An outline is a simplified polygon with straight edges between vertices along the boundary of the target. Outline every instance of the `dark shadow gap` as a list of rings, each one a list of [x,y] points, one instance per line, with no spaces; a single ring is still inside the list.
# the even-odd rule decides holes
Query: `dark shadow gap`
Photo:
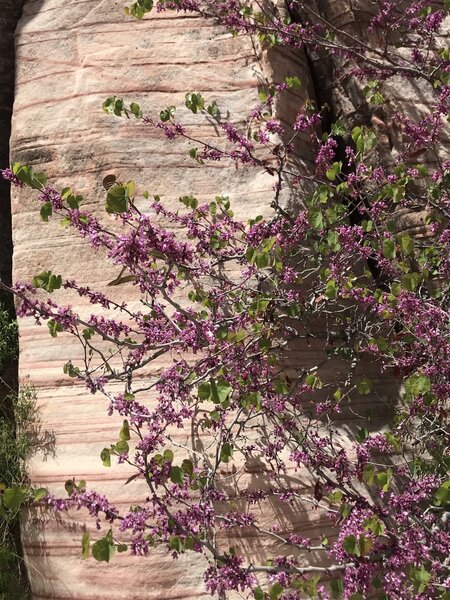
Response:
[[[6,168],[9,164],[9,145],[15,81],[15,30],[21,15],[23,0],[0,0],[0,168]],[[14,404],[18,394],[18,371],[17,332],[11,325],[15,320],[14,302],[11,296],[2,291],[0,295],[0,309],[2,313],[0,349],[0,414],[6,427],[2,428],[2,440],[7,446],[8,434],[13,441],[16,436],[16,425],[14,413]],[[0,541],[2,545],[1,568],[2,574],[0,578],[0,597],[21,600],[29,597],[29,583],[23,559],[23,550],[21,542],[19,517],[9,520],[2,517],[1,530],[6,535]],[[13,246],[10,185],[0,177],[0,280],[10,286],[12,282],[12,262]],[[0,478],[7,478],[8,473],[1,473]],[[4,542],[9,552],[7,556],[3,546]]]

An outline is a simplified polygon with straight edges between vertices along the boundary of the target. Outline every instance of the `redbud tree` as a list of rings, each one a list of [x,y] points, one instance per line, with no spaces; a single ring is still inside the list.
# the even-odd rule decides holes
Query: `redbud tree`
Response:
[[[228,161],[272,176],[271,215],[242,222],[233,215],[232,198],[218,196],[200,204],[193,190],[180,190],[180,210],[169,209],[158,196],[136,197],[134,182],[106,178],[106,217],[101,220],[83,208],[83,198],[71,189],[53,190],[44,175],[16,162],[2,173],[12,184],[37,190],[42,221],[57,217],[122,270],[112,285],[135,286],[141,299],[138,306],[112,300],[105,294],[46,270],[12,287],[20,315],[46,321],[51,336],[73,335],[83,348],[85,360],[64,365],[66,375],[83,381],[91,393],[106,396],[108,413],[124,419],[118,437],[100,453],[105,468],[114,460],[132,466],[132,478],[147,484],[141,503],[122,514],[107,498],[77,481],[66,482],[67,498],[58,498],[44,489],[7,488],[1,494],[5,509],[33,500],[52,510],[86,509],[101,529],[96,539],[83,535],[82,556],[109,562],[116,551],[144,556],[160,545],[175,556],[195,552],[205,557],[204,583],[211,595],[226,598],[229,593],[259,600],[318,598],[448,599],[450,540],[447,527],[449,498],[447,405],[450,388],[449,254],[450,162],[447,157],[450,86],[450,54],[442,37],[450,3],[380,0],[370,3],[371,14],[364,37],[333,26],[313,3],[294,0],[281,7],[269,2],[238,0],[139,0],[125,11],[137,19],[152,11],[176,10],[214,20],[236,35],[253,36],[262,47],[284,47],[334,62],[336,82],[351,78],[360,85],[373,118],[357,124],[334,118],[329,106],[309,101],[300,107],[293,123],[282,124],[275,108],[284,94],[302,83],[295,76],[268,83],[260,92],[260,104],[249,108],[247,127],[240,128],[225,116],[228,108],[192,90],[186,94],[186,107],[199,118],[214,122],[209,143],[191,138],[173,106],[161,107],[160,115],[148,115],[131,99],[107,98],[104,111],[136,120],[166,136],[168,144],[188,139],[190,159],[200,168],[210,161]],[[370,362],[395,381],[399,397],[384,428],[370,431],[366,418],[352,411],[352,400],[376,393],[372,379],[358,375],[358,366]],[[259,519],[269,498],[287,507],[299,501],[329,521],[331,534],[310,540],[291,522],[282,529],[267,528]],[[383,90],[390,83],[417,83],[429,99],[427,113],[413,116],[391,108]],[[274,543],[279,552],[258,560],[226,542],[226,531],[247,530]],[[307,349],[319,339],[324,349],[318,364],[284,367],[284,359],[295,344]],[[232,495],[222,476],[245,469],[256,460],[264,466],[258,487],[236,484]],[[74,308],[56,303],[60,287],[87,297],[97,310],[83,319]],[[401,230],[398,214],[426,213],[421,237]],[[381,135],[396,131],[398,153],[385,160],[379,149]],[[298,139],[314,154],[314,167],[308,174],[298,167]],[[336,356],[348,366],[329,378],[321,374]],[[189,433],[190,444],[181,445],[172,438],[177,428]],[[163,357],[166,367],[150,376],[149,367]],[[160,225],[162,218],[176,225],[177,234]],[[353,427],[344,434],[342,420],[351,416]],[[293,202],[287,207],[281,200],[287,187]],[[420,159],[426,151],[434,157],[428,165]],[[311,486],[300,486],[307,473]]]

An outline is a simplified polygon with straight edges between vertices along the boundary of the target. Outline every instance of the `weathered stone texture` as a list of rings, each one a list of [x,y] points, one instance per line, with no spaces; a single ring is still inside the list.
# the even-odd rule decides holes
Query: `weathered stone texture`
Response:
[[[261,170],[240,168],[222,162],[199,169],[187,156],[187,144],[170,143],[147,125],[105,115],[100,108],[103,101],[112,93],[140,103],[145,112],[156,113],[168,105],[183,106],[185,91],[196,90],[228,111],[235,122],[243,123],[249,107],[257,103],[262,69],[275,71],[275,77],[300,73],[304,84],[301,93],[292,94],[289,119],[307,95],[313,94],[303,58],[293,56],[260,61],[249,38],[235,38],[211,23],[180,15],[155,14],[139,23],[122,15],[120,3],[90,0],[61,5],[59,0],[28,0],[17,34],[17,86],[13,121],[12,158],[45,170],[56,188],[69,185],[86,196],[88,207],[101,212],[104,201],[101,179],[113,171],[119,178],[134,179],[140,189],[146,189],[172,203],[181,194],[194,193],[200,199],[212,199],[217,193],[229,195],[242,218],[268,211],[273,179]],[[114,503],[124,508],[141,499],[145,491],[134,485],[124,486],[126,467],[103,468],[99,459],[101,449],[115,439],[120,423],[107,417],[104,399],[93,397],[62,374],[63,363],[80,355],[76,343],[67,336],[51,339],[45,326],[37,327],[29,320],[22,321],[20,372],[37,386],[42,427],[54,433],[56,446],[36,455],[29,465],[32,480],[62,494],[66,478],[86,479],[89,485],[109,495]],[[75,598],[79,600],[100,599],[129,600],[198,598],[206,596],[202,579],[204,561],[194,555],[174,562],[165,551],[155,551],[148,560],[118,556],[110,566],[80,559],[80,538],[86,515],[76,514],[73,518],[56,520],[53,516],[32,514],[23,522],[23,538],[35,600]],[[44,268],[101,288],[118,273],[99,256],[94,256],[88,246],[55,223],[40,223],[37,202],[26,190],[14,195],[15,279],[28,279]],[[210,125],[182,109],[178,113],[194,138],[208,139],[215,134]],[[90,308],[66,292],[57,296],[62,302],[75,302],[82,312]],[[253,539],[242,540],[249,553],[259,552]],[[122,294],[126,288],[108,288],[108,292]],[[295,517],[305,523],[308,519],[304,512]],[[258,482],[258,474],[248,477]]]

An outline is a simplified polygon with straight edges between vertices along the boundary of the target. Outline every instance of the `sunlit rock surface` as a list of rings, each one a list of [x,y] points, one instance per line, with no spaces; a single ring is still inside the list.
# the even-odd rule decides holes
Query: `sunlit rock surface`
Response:
[[[17,75],[11,150],[13,160],[38,166],[48,174],[52,187],[70,186],[85,197],[87,206],[101,214],[105,196],[101,183],[104,176],[113,172],[120,179],[135,179],[139,191],[146,189],[176,207],[178,195],[194,193],[202,202],[220,194],[229,195],[236,213],[243,218],[270,212],[273,178],[261,169],[236,167],[223,162],[200,168],[187,156],[188,144],[168,141],[157,131],[139,122],[111,117],[101,110],[102,101],[114,94],[140,103],[144,113],[155,115],[169,104],[181,107],[178,114],[193,138],[207,140],[216,135],[210,123],[183,110],[185,92],[200,91],[207,100],[215,100],[234,122],[244,126],[249,108],[256,104],[265,77],[281,81],[285,75],[297,75],[303,82],[301,90],[288,92],[276,108],[283,123],[291,122],[307,98],[331,101],[337,117],[370,119],[362,92],[348,81],[330,90],[331,73],[343,65],[321,62],[321,56],[308,62],[302,54],[289,51],[262,53],[249,37],[234,37],[213,24],[186,15],[155,14],[139,22],[124,16],[121,2],[86,0],[64,3],[59,0],[27,0],[16,36],[16,61]],[[46,327],[25,319],[21,324],[20,376],[37,386],[40,409],[41,445],[29,464],[30,479],[64,496],[64,482],[71,478],[87,480],[89,486],[110,496],[111,501],[123,509],[145,498],[145,489],[133,483],[123,486],[129,472],[125,466],[102,467],[99,455],[102,448],[117,440],[120,422],[107,416],[107,401],[91,394],[62,373],[63,363],[80,355],[76,341],[63,334],[52,340]],[[23,522],[24,547],[35,600],[141,600],[207,598],[203,583],[204,560],[192,553],[174,562],[164,550],[155,550],[146,560],[119,555],[109,565],[81,559],[81,536],[85,527],[95,532],[95,525],[82,513],[66,516],[32,513]],[[101,255],[93,253],[87,244],[53,221],[41,223],[37,199],[28,191],[13,192],[14,279],[27,280],[45,268],[101,290],[119,273]],[[305,537],[316,537],[327,532],[327,524],[306,504],[281,505],[273,499],[263,507],[262,524],[295,530]],[[372,410],[373,426],[384,427],[396,397],[396,382],[377,372],[377,364],[362,365],[363,375],[374,379],[377,395],[363,397],[352,406],[354,413],[363,416]],[[367,2],[319,0],[315,7],[340,27],[363,27],[368,17]],[[245,530],[240,540],[230,539],[230,544],[239,543],[256,562],[283,551],[279,544]],[[291,349],[285,359],[288,369],[316,365],[324,349],[321,340]],[[256,464],[242,472],[238,485],[263,486],[267,483],[262,465]],[[313,173],[312,158],[306,142],[297,146],[303,169]],[[56,295],[57,301],[71,303],[87,314],[90,307],[66,291]],[[109,295],[126,295],[130,303],[137,298],[132,285],[108,288]],[[415,100],[406,102],[402,91],[392,86],[393,103],[420,110]],[[335,377],[345,366],[336,361],[328,364],[323,379]],[[385,130],[384,156],[395,158],[395,143]],[[305,477],[302,490],[310,494],[314,482]],[[420,226],[415,215],[408,215],[408,227]],[[348,414],[342,414],[342,429],[351,427]],[[291,205],[299,201],[299,197],[288,194],[284,201]],[[231,477],[228,491],[232,494],[235,483]],[[420,90],[409,89],[408,96],[419,94]],[[175,433],[184,442],[183,432]]]
[[[264,76],[272,77],[270,70],[276,67],[275,77],[298,73],[304,82],[301,92],[289,93],[290,119],[305,98],[313,95],[303,58],[296,56],[259,57],[250,38],[235,38],[213,24],[181,15],[155,14],[139,23],[123,14],[121,3],[93,0],[65,3],[55,0],[26,2],[16,37],[17,80],[13,122],[12,159],[38,166],[48,174],[52,186],[61,188],[68,185],[85,196],[88,207],[103,212],[105,193],[101,185],[103,176],[112,172],[122,179],[135,179],[139,190],[147,189],[177,207],[179,195],[193,193],[201,200],[213,199],[216,194],[228,194],[242,219],[269,211],[273,179],[262,170],[240,168],[221,162],[200,169],[187,155],[188,145],[168,142],[162,135],[142,123],[113,118],[102,111],[101,104],[112,93],[140,103],[145,113],[156,115],[168,105],[184,106],[184,94],[192,89],[217,102],[233,121],[244,124],[248,108],[256,104]],[[107,417],[107,401],[88,392],[63,374],[62,365],[80,354],[76,342],[66,335],[50,338],[47,328],[26,320],[21,322],[20,375],[37,386],[44,446],[33,457],[29,466],[31,480],[64,495],[64,483],[68,478],[86,479],[89,486],[109,495],[113,503],[124,509],[146,496],[141,486],[123,484],[129,474],[125,466],[102,467],[99,452],[117,438],[119,421]],[[119,555],[111,565],[82,559],[80,543],[83,527],[96,528],[84,513],[61,518],[33,513],[23,522],[23,539],[34,599],[173,599],[207,597],[203,583],[204,560],[193,554],[174,562],[166,552],[157,550],[146,560]],[[92,252],[87,244],[61,227],[56,220],[45,223],[40,222],[38,201],[27,191],[14,192],[13,204],[14,240],[14,279],[27,280],[45,268],[101,289],[117,275],[117,269],[107,264],[103,257]],[[181,108],[178,118],[188,125],[190,136],[208,140],[215,134],[211,125]],[[91,309],[65,291],[57,296],[59,302],[73,302],[81,312]],[[133,286],[108,288],[109,293],[126,294],[133,300]],[[248,538],[243,543],[251,553],[255,542]],[[304,512],[295,518],[309,520]]]

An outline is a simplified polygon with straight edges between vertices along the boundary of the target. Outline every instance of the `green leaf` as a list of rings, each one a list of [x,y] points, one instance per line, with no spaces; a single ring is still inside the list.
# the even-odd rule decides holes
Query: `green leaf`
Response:
[[[35,189],[43,190],[47,182],[47,176],[43,173],[35,173],[31,167],[23,165],[19,162],[15,162],[12,166],[12,171],[15,176],[23,183]]]
[[[338,294],[338,288],[335,280],[332,279],[327,282],[325,290],[325,295],[328,299],[333,300],[337,298]]]
[[[364,536],[360,536],[358,544],[359,544],[360,555],[363,556],[367,556],[370,552],[373,546],[373,540],[370,538]]]
[[[144,15],[152,10],[154,4],[153,0],[138,0],[129,7],[125,7],[125,13],[134,17],[138,19],[142,19]]]
[[[210,380],[211,392],[211,397],[210,395],[212,401],[217,404],[221,404],[225,402],[228,398],[232,390],[231,385],[224,380],[218,380],[217,382],[213,379]]]
[[[363,229],[366,233],[370,233],[373,229],[374,222],[372,220],[368,220],[364,219],[361,223],[361,225]]]
[[[49,293],[51,293],[56,289],[60,289],[62,284],[62,279],[61,275],[56,276],[50,271],[43,271],[32,279],[32,284],[34,287],[43,289]]]
[[[33,176],[33,185],[38,188],[43,189],[45,186],[47,182],[47,176],[43,173],[34,173]]]
[[[364,529],[372,532],[376,537],[384,533],[385,527],[384,523],[376,516],[374,516],[364,520]]]
[[[365,148],[365,139],[364,130],[360,127],[358,126],[353,128],[351,135],[354,142],[356,146],[358,153],[360,153],[364,152]]]
[[[330,248],[333,252],[337,252],[341,249],[341,245],[339,241],[339,235],[337,231],[329,231],[327,235],[327,241]]]
[[[64,364],[63,369],[64,374],[66,374],[73,378],[78,377],[80,373],[80,369],[78,367],[74,367],[72,363],[69,361],[70,362]]]
[[[26,501],[27,497],[26,493],[21,489],[22,488],[15,484],[4,491],[2,498],[5,508],[14,510],[19,508]]]
[[[131,180],[127,182],[125,186],[127,189],[129,199],[130,198],[134,196],[135,192],[135,185],[134,181]]]
[[[359,545],[357,540],[355,536],[353,535],[349,535],[344,539],[343,546],[344,550],[349,554],[360,557],[359,556],[361,555]]]
[[[90,340],[95,333],[95,331],[91,328],[86,328],[82,330],[82,332],[83,338],[86,340]]]
[[[367,428],[366,427],[362,427],[358,432],[357,431],[356,438],[359,443],[363,443],[369,436],[369,432]]]
[[[287,382],[286,377],[280,376],[282,377],[277,377],[274,381],[274,389],[277,394],[279,394],[284,395],[289,393],[290,391],[290,387]]]
[[[259,269],[267,268],[269,266],[270,262],[270,256],[268,252],[259,252],[261,253],[256,253],[255,256],[254,262]]]
[[[120,439],[125,441],[130,440],[130,436],[129,423],[126,419],[125,421],[124,419],[122,427],[119,434]]]
[[[182,203],[187,207],[192,209],[196,209],[198,206],[198,199],[191,195],[187,195],[189,196],[184,196],[179,198],[179,201]]]
[[[255,407],[258,412],[261,408],[261,394],[258,392],[254,392],[245,395],[241,398],[241,402],[242,406],[248,410]]]
[[[130,110],[133,115],[137,118],[141,118],[142,116],[142,112],[139,105],[135,102],[132,102],[130,105]]]
[[[83,200],[82,196],[78,195],[77,196],[69,195],[66,200],[68,204],[71,209],[79,209],[80,206]]]
[[[44,202],[41,207],[40,212],[41,219],[46,222],[48,222],[48,218],[52,215],[52,204],[49,200],[48,202]]]
[[[330,587],[332,591],[332,595],[333,599],[337,600],[341,598],[344,592],[344,587],[342,579],[335,579],[330,582]]]
[[[414,242],[412,238],[407,234],[403,234],[399,239],[400,245],[403,253],[408,256],[414,252]]]
[[[76,486],[73,479],[70,479],[65,482],[65,491],[67,492],[68,496],[71,496],[73,492],[76,488]]]
[[[442,506],[446,507],[450,502],[450,479],[448,479],[439,487],[435,493],[435,504],[438,506]]]
[[[301,87],[301,80],[296,76],[289,76],[285,77],[285,82],[288,86],[290,88],[297,88],[297,89]]]
[[[331,132],[333,136],[344,136],[346,133],[346,129],[344,123],[340,121],[337,121],[331,125]]]
[[[216,101],[213,101],[212,104],[207,107],[207,112],[212,116],[216,118],[218,115],[219,117],[219,109]]]
[[[342,162],[334,162],[330,168],[326,171],[326,176],[328,180],[333,181],[334,181],[341,171],[342,167]]]
[[[342,393],[341,389],[338,388],[333,394],[333,399],[337,402],[339,402],[340,401],[342,397]]]
[[[375,478],[376,482],[380,489],[384,492],[388,492],[392,478],[393,473],[391,468],[388,468],[387,471],[376,474]]]
[[[112,466],[111,465],[111,458],[110,449],[108,448],[104,448],[101,452],[100,457],[102,461],[103,466],[108,467]]]
[[[170,471],[170,478],[173,483],[181,485],[184,481],[184,472],[181,468],[177,466],[173,466]]]
[[[405,394],[409,400],[410,399],[415,398],[426,393],[430,391],[431,387],[431,383],[428,377],[420,373],[415,373],[405,380],[404,383]]]
[[[194,472],[194,466],[192,462],[188,459],[184,459],[181,466],[182,470],[190,477],[192,477]]]
[[[233,454],[233,447],[230,443],[226,442],[225,442],[222,446],[220,454],[220,460],[225,463],[228,463]]]
[[[371,393],[373,388],[373,381],[367,378],[362,378],[356,385],[358,393],[361,395],[367,395]]]
[[[124,440],[119,440],[115,445],[115,451],[119,454],[124,454],[129,452],[129,444]]]
[[[38,488],[33,491],[34,500],[37,502],[41,500],[46,497],[49,493],[49,491],[45,488]]]
[[[160,112],[160,120],[163,122],[167,122],[171,120],[174,116],[175,115],[176,107],[174,106],[170,106]]]
[[[369,485],[373,485],[373,484],[375,480],[375,470],[373,466],[374,465],[366,464],[364,468],[363,474],[363,478],[365,482]]]
[[[82,555],[83,559],[87,559],[89,558],[90,550],[90,536],[89,532],[85,532],[82,537]]]
[[[283,592],[283,588],[279,582],[274,583],[269,589],[269,596],[270,600],[279,600],[279,599]]]
[[[305,384],[312,388],[313,389],[320,389],[323,387],[323,383],[319,377],[315,374],[313,373],[308,375],[305,379]]]
[[[111,559],[115,553],[116,549],[114,544],[112,540],[112,531],[110,530],[108,534],[104,537],[94,543],[92,547],[92,556],[98,561],[105,562],[109,563]]]
[[[172,463],[174,458],[174,454],[172,450],[168,449],[166,449],[163,454],[163,457],[164,461]]]
[[[264,600],[264,593],[262,589],[259,586],[253,590],[254,599],[257,600]]]
[[[324,226],[324,222],[323,215],[321,209],[317,207],[309,208],[307,216],[308,221],[312,228],[318,230],[322,230]]]
[[[391,239],[385,239],[382,244],[382,252],[384,257],[391,260],[395,258],[396,254],[396,250],[395,241]]]
[[[116,184],[109,189],[107,196],[106,203],[106,212],[110,214],[121,214],[128,211],[129,192],[128,185]]]
[[[57,333],[63,331],[63,327],[52,319],[51,319],[47,322],[47,326],[52,337],[55,338],[57,337]]]
[[[111,96],[102,105],[104,112],[111,113],[115,115],[120,117],[125,110],[124,105],[123,99],[115,96]]]
[[[182,541],[179,536],[174,536],[170,538],[169,545],[170,549],[180,553],[184,551],[184,545]]]
[[[190,92],[185,95],[185,104],[188,109],[195,114],[200,110],[204,108],[204,98],[198,93]]]
[[[339,490],[335,490],[335,491],[328,495],[327,498],[332,504],[338,504],[341,502],[343,497],[343,493]]]
[[[14,162],[12,166],[12,171],[16,178],[23,183],[29,186],[33,185],[32,184],[33,178],[33,172],[31,168],[22,164],[18,162]]]
[[[118,553],[122,553],[127,551],[128,549],[128,545],[126,544],[118,544],[116,547]]]
[[[210,398],[211,392],[211,387],[210,383],[204,382],[199,385],[197,393],[200,400],[207,400]]]
[[[422,566],[418,567],[412,566],[409,571],[409,574],[414,584],[415,589],[419,593],[423,593],[428,587],[429,582],[431,578],[431,574]]]
[[[420,282],[421,278],[420,274],[416,272],[407,273],[402,276],[401,282],[401,286],[404,290],[411,291],[411,292],[416,290]]]

